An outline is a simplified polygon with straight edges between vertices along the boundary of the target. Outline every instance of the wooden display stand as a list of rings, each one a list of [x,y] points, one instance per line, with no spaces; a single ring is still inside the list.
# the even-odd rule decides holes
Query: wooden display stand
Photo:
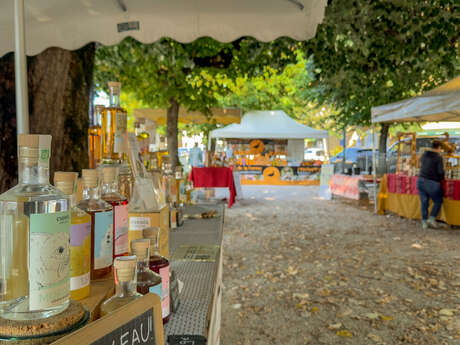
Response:
[[[75,344],[84,345],[140,344],[151,345],[164,345],[164,333],[161,312],[161,302],[159,296],[152,294],[148,294],[135,301],[96,321],[53,343],[56,345],[73,345]]]

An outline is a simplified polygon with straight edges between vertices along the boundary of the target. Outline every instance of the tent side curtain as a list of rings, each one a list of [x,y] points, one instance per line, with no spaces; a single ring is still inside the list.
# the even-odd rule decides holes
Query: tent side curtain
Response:
[[[435,122],[444,121],[460,121],[460,76],[434,89],[419,96],[397,102],[375,107],[371,109],[373,123],[390,122],[400,122],[431,121]]]

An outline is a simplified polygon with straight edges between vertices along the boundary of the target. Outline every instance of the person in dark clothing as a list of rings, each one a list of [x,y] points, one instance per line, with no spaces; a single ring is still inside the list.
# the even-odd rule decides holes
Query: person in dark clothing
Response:
[[[422,225],[423,230],[429,228],[427,227],[438,228],[439,227],[436,220],[442,206],[443,198],[441,183],[444,178],[444,168],[442,156],[440,154],[442,151],[442,146],[441,142],[434,140],[432,143],[432,148],[424,152],[421,158],[421,167],[419,177],[417,181],[417,187],[419,194],[421,203]],[[430,198],[433,200],[433,206],[429,218],[428,215]]]

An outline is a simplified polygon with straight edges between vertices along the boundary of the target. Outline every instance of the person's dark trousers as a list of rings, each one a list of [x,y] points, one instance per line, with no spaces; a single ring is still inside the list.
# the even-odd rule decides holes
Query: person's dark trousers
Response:
[[[428,220],[429,200],[432,199],[433,201],[433,207],[430,216],[436,219],[440,211],[443,200],[443,196],[442,192],[441,183],[436,181],[423,178],[419,177],[417,181],[417,188],[420,196],[421,206],[422,220]]]

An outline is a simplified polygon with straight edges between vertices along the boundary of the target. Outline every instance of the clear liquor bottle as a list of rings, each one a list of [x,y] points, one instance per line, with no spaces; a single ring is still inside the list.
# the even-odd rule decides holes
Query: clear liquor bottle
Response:
[[[163,323],[167,323],[169,321],[170,309],[170,265],[169,261],[165,257],[161,255],[159,251],[160,237],[160,228],[156,227],[151,227],[143,230],[143,234],[144,238],[150,240],[150,249],[149,268],[156,273],[160,275],[162,283],[162,292],[161,297],[162,313]]]
[[[49,166],[51,135],[18,135],[18,185],[0,195],[0,317],[13,320],[28,320],[46,318],[57,314],[65,310],[69,304],[70,236],[70,198],[49,183]]]
[[[114,271],[115,291],[115,295],[106,300],[101,306],[101,316],[104,316],[137,299],[143,296],[137,292],[137,281],[136,264],[137,260],[136,256],[125,256],[123,257],[119,257],[114,260]]]
[[[100,199],[100,192],[97,169],[82,169],[83,189],[83,198],[77,206],[91,216],[91,279],[97,279],[102,278],[111,272],[113,260],[113,207],[106,202]]]
[[[156,273],[149,269],[149,259],[150,239],[139,239],[131,241],[131,255],[135,255],[137,258],[137,291],[144,295],[148,293],[155,293],[161,298],[162,287],[162,283],[160,275]]]
[[[125,158],[123,153],[126,152],[125,141],[126,143],[127,127],[127,113],[120,105],[120,94],[121,84],[118,82],[109,82],[108,84],[110,91],[110,103],[109,107],[104,109],[102,113],[102,124],[101,128],[102,132],[102,163],[105,164],[121,163]]]
[[[105,107],[102,105],[96,105],[94,110],[93,115],[92,121],[88,130],[89,152],[89,167],[94,170],[101,161],[102,156],[101,127],[102,113]]]
[[[114,244],[113,253],[113,257],[128,255],[129,248],[128,241],[128,199],[119,193],[119,189],[117,181],[118,175],[118,167],[103,166],[102,169],[102,194],[101,199],[112,205],[113,209],[113,238]]]
[[[59,171],[54,173],[54,183],[57,188],[70,197],[71,203],[71,218],[70,241],[70,297],[75,300],[80,300],[89,296],[90,290],[91,254],[91,216],[76,206],[76,185],[78,173],[74,172],[61,172]]]

